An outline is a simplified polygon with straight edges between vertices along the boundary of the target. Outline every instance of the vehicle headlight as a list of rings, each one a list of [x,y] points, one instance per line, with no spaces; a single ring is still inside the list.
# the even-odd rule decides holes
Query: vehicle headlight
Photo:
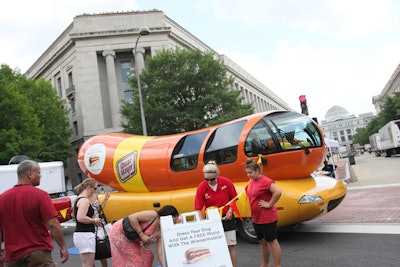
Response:
[[[304,195],[304,197],[303,195],[299,201],[299,204],[306,204],[318,202],[323,201],[323,198],[321,196],[315,195]]]

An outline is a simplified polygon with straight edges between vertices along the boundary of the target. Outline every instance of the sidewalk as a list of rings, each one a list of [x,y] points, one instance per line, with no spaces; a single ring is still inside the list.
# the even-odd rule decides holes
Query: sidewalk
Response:
[[[309,222],[328,223],[400,223],[400,176],[398,173],[398,166],[400,166],[400,157],[384,158],[386,157],[375,157],[375,155],[366,154],[355,157],[355,165],[348,165],[348,159],[341,159],[336,163],[338,167],[338,177],[343,178],[343,172],[348,168],[350,177],[343,180],[348,189],[346,197],[340,205],[335,209],[327,214],[315,219]]]

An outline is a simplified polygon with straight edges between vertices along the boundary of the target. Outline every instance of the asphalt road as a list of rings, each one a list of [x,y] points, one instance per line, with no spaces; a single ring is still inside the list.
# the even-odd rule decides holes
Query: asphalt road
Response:
[[[360,234],[338,233],[321,233],[299,232],[296,230],[279,232],[278,238],[282,248],[282,266],[289,267],[324,266],[324,267],[349,266],[360,266],[365,267],[374,266],[399,266],[400,258],[399,254],[400,240],[399,235],[391,234]],[[254,267],[258,267],[260,263],[260,258],[259,245],[247,243],[239,238],[237,247],[238,259],[238,266]],[[69,261],[61,266],[68,266],[72,267],[81,266],[79,255],[70,255]],[[73,227],[64,229],[67,245],[73,247],[72,237]],[[57,262],[61,261],[55,250],[53,257]],[[96,261],[96,266],[101,266],[100,262]],[[157,261],[152,265],[157,267]],[[108,265],[112,267],[110,259]],[[169,266],[172,267],[181,267],[179,266]]]

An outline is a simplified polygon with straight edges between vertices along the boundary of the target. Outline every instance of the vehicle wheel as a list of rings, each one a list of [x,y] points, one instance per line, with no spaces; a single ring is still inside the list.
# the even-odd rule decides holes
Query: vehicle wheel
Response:
[[[243,218],[243,222],[239,219],[237,220],[238,224],[238,231],[242,238],[251,243],[258,243],[256,236],[251,218]]]

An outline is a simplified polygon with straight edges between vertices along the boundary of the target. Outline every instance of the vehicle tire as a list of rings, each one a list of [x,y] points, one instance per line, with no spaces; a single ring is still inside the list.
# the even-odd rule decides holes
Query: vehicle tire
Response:
[[[237,219],[238,231],[241,237],[248,242],[253,243],[258,243],[256,236],[251,218],[243,218],[243,222],[239,219]]]

